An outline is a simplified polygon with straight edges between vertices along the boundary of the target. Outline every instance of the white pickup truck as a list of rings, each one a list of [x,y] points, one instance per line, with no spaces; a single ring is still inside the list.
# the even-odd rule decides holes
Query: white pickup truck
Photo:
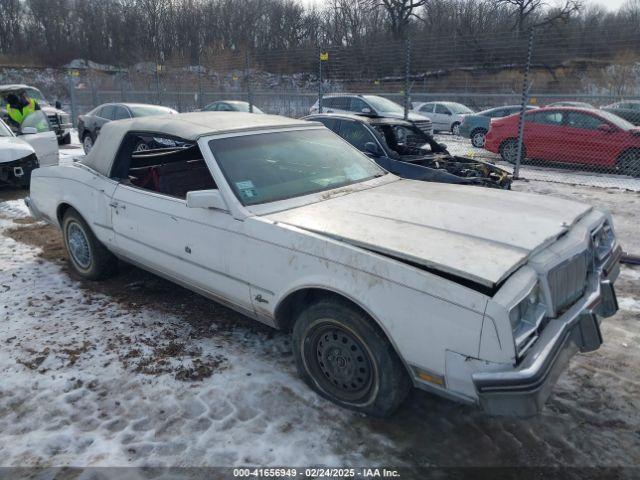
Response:
[[[85,278],[98,279],[115,272],[117,257],[172,280],[269,325],[293,332],[293,352],[300,375],[319,394],[347,408],[375,415],[388,415],[400,404],[412,385],[463,402],[475,403],[491,414],[532,415],[540,411],[556,380],[576,351],[595,351],[602,342],[599,317],[612,316],[618,308],[612,284],[619,272],[620,251],[609,214],[584,204],[544,196],[398,179],[320,124],[267,115],[206,112],[125,120],[106,124],[90,154],[79,163],[35,169],[27,204],[34,215],[60,227],[74,269]],[[172,139],[175,146],[140,152],[134,146],[147,137]]]

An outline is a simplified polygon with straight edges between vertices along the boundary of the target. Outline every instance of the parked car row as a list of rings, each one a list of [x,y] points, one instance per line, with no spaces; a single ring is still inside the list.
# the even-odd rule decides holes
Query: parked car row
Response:
[[[465,403],[478,405],[490,414],[527,416],[537,414],[574,353],[597,350],[603,341],[599,318],[612,316],[618,309],[613,284],[618,275],[621,252],[609,213],[575,201],[502,190],[403,179],[387,171],[413,167],[411,175],[440,174],[439,162],[478,171],[482,166],[464,164],[412,123],[395,118],[316,113],[307,120],[243,113],[203,112],[139,117],[104,123],[99,141],[82,161],[34,169],[27,205],[34,216],[60,228],[72,268],[82,277],[96,281],[116,273],[118,257],[202,294],[270,326],[292,333],[293,357],[301,378],[318,394],[346,408],[373,415],[390,415],[414,387]],[[136,146],[151,136],[163,147],[139,151]],[[421,143],[426,140],[432,151],[424,152]]]
[[[521,158],[528,158],[546,162],[559,162],[592,166],[616,171],[626,175],[640,177],[640,128],[616,115],[604,110],[566,107],[547,107],[525,112],[523,143]],[[502,118],[492,119],[484,147],[491,152],[500,154],[505,161],[515,163],[518,153],[518,126],[520,113]]]

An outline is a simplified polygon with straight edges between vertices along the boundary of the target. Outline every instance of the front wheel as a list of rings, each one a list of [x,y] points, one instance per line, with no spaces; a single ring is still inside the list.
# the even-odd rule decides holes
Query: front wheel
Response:
[[[487,131],[488,130],[480,128],[472,131],[471,136],[471,142],[474,147],[479,148],[483,148],[485,143],[485,138]]]
[[[503,160],[507,162],[512,164],[516,164],[518,156],[518,142],[515,138],[511,138],[504,141],[500,146],[499,150]],[[525,146],[522,144],[521,159],[526,158],[526,153]]]
[[[298,371],[303,380],[315,391],[322,396],[345,408],[376,416],[387,416],[394,412],[406,397],[410,388],[411,382],[403,365],[388,340],[381,331],[374,327],[370,318],[358,309],[342,299],[328,297],[310,306],[299,315],[293,330],[293,349]]]
[[[93,139],[91,135],[87,133],[84,137],[82,143],[85,154],[89,154],[92,149],[94,144]]]
[[[624,175],[628,175],[634,177],[640,177],[640,150],[629,150],[622,153],[618,159],[617,164],[617,168],[620,173]]]
[[[84,278],[92,280],[97,280],[107,278],[116,272],[117,268],[117,259],[95,236],[85,221],[76,210],[69,208],[64,216],[62,224],[63,237],[70,261],[73,268],[78,274]]]

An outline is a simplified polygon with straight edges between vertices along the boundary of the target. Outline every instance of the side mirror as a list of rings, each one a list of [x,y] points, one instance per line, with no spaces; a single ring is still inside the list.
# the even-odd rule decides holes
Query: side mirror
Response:
[[[371,109],[367,107],[363,107],[361,110],[361,114],[362,113],[368,114],[371,113]]]
[[[55,104],[55,108],[59,110],[63,109],[62,108],[62,105],[60,101],[58,100],[56,100]]]
[[[22,135],[37,134],[38,132],[38,130],[34,127],[23,127],[20,132]]]
[[[381,154],[379,147],[373,142],[366,142],[364,146],[365,153],[375,156],[380,156]]]
[[[228,211],[228,208],[219,190],[215,189],[205,190],[188,192],[186,196],[186,203],[187,207],[192,208],[215,209],[217,210]]]

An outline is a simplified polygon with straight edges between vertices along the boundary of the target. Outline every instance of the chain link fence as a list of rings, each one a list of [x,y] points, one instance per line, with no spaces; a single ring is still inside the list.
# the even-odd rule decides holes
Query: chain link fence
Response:
[[[238,99],[267,113],[298,117],[313,113],[335,114],[348,113],[389,115],[417,122],[429,119],[438,141],[446,144],[451,153],[485,159],[511,169],[520,178],[640,190],[640,137],[634,127],[640,123],[640,46],[617,43],[615,37],[597,42],[571,42],[571,48],[556,48],[565,41],[552,27],[538,30],[480,37],[455,34],[424,45],[407,39],[348,48],[336,47],[260,52],[231,52],[202,60],[200,65],[142,63],[123,68],[76,61],[62,69],[27,69],[0,67],[0,83],[28,83],[42,88],[48,99],[61,101],[74,118],[108,101],[161,104],[182,112],[206,109],[214,102]]]

